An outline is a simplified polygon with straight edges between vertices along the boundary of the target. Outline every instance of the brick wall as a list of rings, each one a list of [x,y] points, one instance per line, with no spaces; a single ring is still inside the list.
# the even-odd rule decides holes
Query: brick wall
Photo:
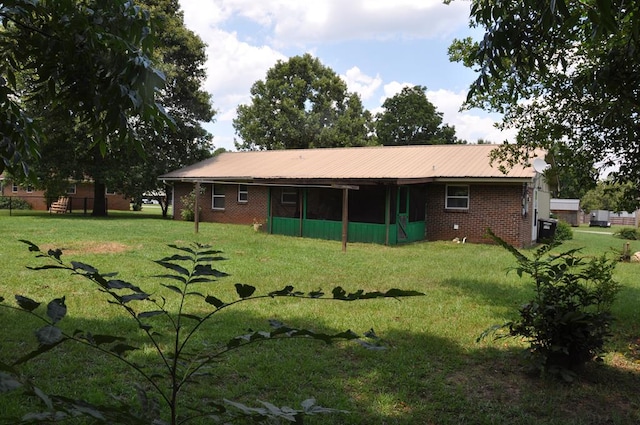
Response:
[[[49,204],[42,190],[27,191],[26,187],[19,187],[17,192],[12,192],[13,184],[9,181],[5,181],[2,188],[2,195],[15,197],[23,199],[31,205],[33,210],[40,210],[47,211]],[[86,207],[89,211],[93,208],[94,188],[92,183],[75,183],[76,193],[67,195],[71,201],[71,207],[72,211],[78,211],[82,210]],[[120,194],[106,194],[108,210],[121,210],[126,211],[130,210],[130,200]],[[56,199],[49,199],[50,202]]]
[[[491,241],[483,236],[487,228],[491,228],[495,234],[516,247],[530,246],[532,242],[531,219],[532,214],[530,210],[525,218],[522,214],[522,185],[469,185],[469,210],[445,210],[445,184],[434,184],[427,187],[426,226],[426,240],[449,240],[466,238],[467,242],[480,243],[486,243]],[[532,199],[531,189],[528,189],[530,199]],[[453,227],[457,225],[457,230]]]
[[[199,198],[199,206],[201,210],[200,220],[204,222],[213,222],[237,224],[251,224],[256,220],[262,223],[266,223],[268,210],[268,188],[257,186],[247,186],[248,192],[248,202],[238,202],[238,185],[234,184],[218,185],[225,197],[225,206],[224,210],[214,210],[212,207],[212,184],[201,184],[201,194]],[[194,188],[193,183],[176,183],[174,186],[174,219],[182,220],[181,212],[184,207],[181,198],[191,192]]]

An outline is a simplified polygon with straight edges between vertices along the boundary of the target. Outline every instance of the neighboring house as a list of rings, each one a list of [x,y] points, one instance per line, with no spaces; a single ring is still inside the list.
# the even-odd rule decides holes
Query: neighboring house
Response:
[[[4,176],[0,176],[0,196],[20,198],[29,203],[34,210],[48,210],[50,205],[55,199],[47,198],[42,190],[36,190],[30,186],[20,186]],[[69,198],[68,205],[71,211],[93,210],[94,186],[92,182],[74,182],[70,181],[66,196]],[[107,208],[111,210],[130,210],[130,200],[119,194],[107,190],[106,196],[107,204]]]
[[[158,177],[173,186],[174,219],[181,219],[180,211],[184,208],[183,197],[199,187],[200,221],[245,224],[261,222],[268,233],[341,240],[346,229],[348,242],[371,242],[391,245],[422,240],[465,240],[469,242],[487,242],[485,235],[487,227],[516,247],[530,246],[536,242],[540,218],[549,219],[549,195],[540,175],[531,167],[517,167],[505,174],[490,165],[489,154],[495,145],[422,145],[416,146],[374,147],[228,152]]]
[[[579,226],[582,222],[582,213],[580,207],[580,199],[568,199],[552,198],[550,201],[550,210],[555,216],[555,217],[568,223],[572,226]]]

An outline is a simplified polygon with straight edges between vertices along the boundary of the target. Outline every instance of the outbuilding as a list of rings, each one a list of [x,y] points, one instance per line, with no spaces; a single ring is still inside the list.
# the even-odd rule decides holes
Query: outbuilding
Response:
[[[539,219],[549,218],[549,196],[541,175],[530,166],[517,166],[504,173],[491,164],[489,156],[496,145],[433,145],[228,152],[161,176],[160,179],[173,186],[174,219],[181,219],[188,195],[198,190],[199,221],[261,225],[268,233],[356,242],[370,242],[390,245],[423,240],[455,240],[473,242],[487,242],[485,235],[487,227],[514,246],[525,247],[536,243]]]

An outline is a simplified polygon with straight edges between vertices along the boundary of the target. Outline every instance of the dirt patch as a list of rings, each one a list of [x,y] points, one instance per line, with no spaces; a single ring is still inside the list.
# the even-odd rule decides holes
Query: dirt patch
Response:
[[[117,242],[86,241],[82,242],[74,243],[60,248],[65,255],[90,254],[104,254],[125,252],[132,248],[128,246]],[[57,249],[57,246],[52,246],[45,245],[40,247],[44,251],[51,249]]]

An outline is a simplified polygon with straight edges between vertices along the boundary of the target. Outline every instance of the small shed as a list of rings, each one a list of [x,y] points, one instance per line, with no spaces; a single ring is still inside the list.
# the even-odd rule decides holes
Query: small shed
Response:
[[[552,214],[554,214],[557,219],[564,221],[575,227],[579,226],[581,224],[580,203],[580,199],[568,199],[552,198],[550,201],[550,209]]]

